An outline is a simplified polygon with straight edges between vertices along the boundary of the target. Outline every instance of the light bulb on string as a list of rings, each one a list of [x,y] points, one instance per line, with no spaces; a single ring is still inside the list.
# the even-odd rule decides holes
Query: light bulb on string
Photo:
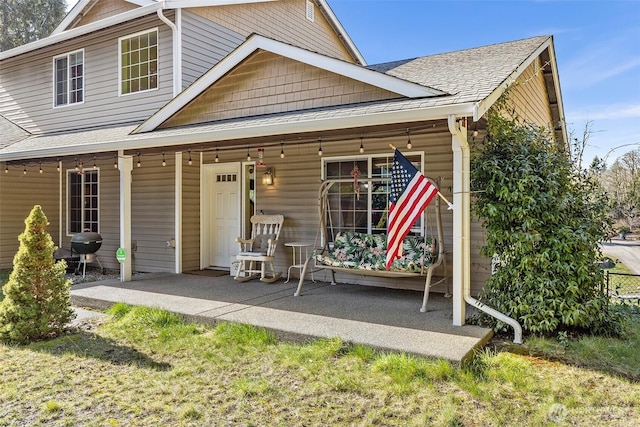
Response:
[[[361,142],[359,150],[359,151],[362,155],[365,151],[363,143],[363,136],[361,136]]]
[[[412,143],[410,137],[410,129],[407,129],[408,140],[407,143],[407,149],[412,149]]]
[[[40,162],[39,165],[39,173],[42,174],[43,172],[42,166],[42,162]]]
[[[163,151],[162,156],[162,166],[165,167],[166,165],[165,154]]]
[[[96,162],[96,158],[94,155],[93,160],[93,169],[97,169],[98,168]]]
[[[141,163],[140,156],[141,156],[139,152],[137,154],[138,159],[137,163],[137,167],[139,168],[141,167]]]
[[[5,164],[5,174],[8,174],[9,172],[8,164]]]
[[[216,148],[216,153],[215,160],[214,158],[215,163],[218,163],[219,161],[219,148]]]
[[[58,172],[60,172],[60,160],[58,159],[56,159],[56,165],[57,163],[56,170]]]
[[[247,160],[248,162],[251,161],[251,157],[248,145],[247,148]]]
[[[188,162],[189,165],[192,165],[192,163],[191,150],[188,150],[189,155]]]
[[[115,155],[114,156],[114,169],[118,169],[118,158],[117,154]]]
[[[321,138],[318,138],[319,145],[318,152],[318,156],[322,156],[323,153],[322,148],[321,142]]]
[[[79,171],[79,167],[77,158],[75,158],[75,170],[78,171]]]
[[[26,163],[24,163],[23,166],[24,166],[23,173],[25,175],[27,174]]]
[[[280,158],[283,159],[285,158],[284,147],[283,149],[284,145],[282,141],[281,144],[281,149]]]

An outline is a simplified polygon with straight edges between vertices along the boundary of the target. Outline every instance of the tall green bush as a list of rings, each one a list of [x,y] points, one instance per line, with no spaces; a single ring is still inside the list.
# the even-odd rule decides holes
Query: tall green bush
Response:
[[[74,315],[70,303],[70,280],[65,280],[66,262],[55,262],[53,255],[55,247],[51,238],[45,228],[50,224],[40,206],[36,205],[26,219],[24,232],[19,236],[20,246],[13,263],[13,269],[6,284],[2,288],[5,297],[0,303],[0,339],[11,342],[24,343],[34,340],[59,335]]]
[[[595,262],[601,258],[600,244],[607,232],[606,203],[600,195],[594,181],[572,164],[564,147],[559,147],[545,130],[536,129],[505,116],[504,111],[497,109],[489,113],[487,127],[489,137],[472,148],[471,186],[475,193],[474,210],[486,229],[487,241],[481,252],[486,256],[495,258],[497,270],[488,280],[480,300],[518,320],[526,331],[534,333],[552,333],[556,331],[576,329],[602,333],[616,332],[617,323],[607,308],[607,299],[601,290],[604,275]],[[498,330],[505,325],[497,324]]]

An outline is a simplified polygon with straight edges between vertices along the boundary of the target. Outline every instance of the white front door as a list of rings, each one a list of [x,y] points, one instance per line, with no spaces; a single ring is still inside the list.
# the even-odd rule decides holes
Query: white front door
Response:
[[[230,267],[231,257],[236,255],[239,249],[235,239],[241,236],[241,200],[240,196],[241,184],[241,170],[239,162],[234,164],[208,165],[203,166],[204,184],[203,205],[204,209],[203,216],[204,225],[203,230],[203,268],[210,267]]]

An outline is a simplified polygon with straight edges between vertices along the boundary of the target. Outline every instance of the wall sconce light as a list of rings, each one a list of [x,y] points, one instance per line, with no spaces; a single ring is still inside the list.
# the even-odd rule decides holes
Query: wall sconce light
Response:
[[[264,173],[262,178],[263,184],[268,185],[273,185],[274,183],[275,172],[273,168],[268,168]]]

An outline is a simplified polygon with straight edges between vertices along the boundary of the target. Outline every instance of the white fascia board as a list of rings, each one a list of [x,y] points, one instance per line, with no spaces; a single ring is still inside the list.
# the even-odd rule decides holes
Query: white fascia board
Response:
[[[549,47],[551,43],[551,39],[550,37],[544,42],[503,81],[491,94],[476,104],[476,110],[473,117],[474,122],[479,120],[500,97],[513,82],[515,82],[520,75],[541,55],[543,51]],[[557,70],[555,67],[554,72],[557,76]]]
[[[50,35],[51,36],[58,34],[64,31],[67,27],[67,26],[71,24],[90,2],[95,0],[79,0],[71,10],[67,14],[56,28],[52,32]]]
[[[563,101],[556,58],[555,49],[553,41],[553,37],[552,36],[549,42],[549,47],[550,59],[553,72],[553,77],[556,96],[558,108],[559,118],[561,125],[565,144],[569,143],[568,131],[566,125]]]
[[[137,5],[142,7],[153,4],[158,3],[156,0],[125,0],[126,2]]]
[[[357,61],[359,61],[361,65],[366,66],[367,62],[339,20],[331,8],[326,0],[318,0],[321,10],[330,22],[330,23],[335,29],[351,51]]]
[[[40,158],[61,157],[122,150],[139,150],[160,147],[182,146],[192,144],[209,143],[213,141],[232,140],[249,138],[270,137],[274,135],[288,135],[301,133],[318,132],[369,126],[417,122],[445,119],[451,115],[458,117],[468,117],[472,115],[475,103],[465,103],[444,106],[371,113],[341,117],[318,118],[287,123],[258,124],[254,126],[221,130],[196,132],[188,131],[183,134],[158,135],[157,133],[149,133],[106,143],[88,144],[76,147],[53,148],[36,150],[11,154],[4,156],[0,154],[0,160],[9,162],[23,160],[27,158]]]
[[[199,7],[219,6],[232,5],[254,3],[271,2],[277,0],[164,0],[164,9],[186,8]]]
[[[133,131],[135,133],[152,131],[190,102],[257,50],[263,50],[298,61],[384,89],[410,98],[429,97],[442,95],[446,93],[413,83],[350,63],[326,56],[258,35],[252,35],[241,45],[233,51],[200,78]]]
[[[68,40],[118,24],[154,13],[161,8],[161,3],[156,3],[126,12],[85,25],[44,38],[0,53],[0,60],[6,59]]]

